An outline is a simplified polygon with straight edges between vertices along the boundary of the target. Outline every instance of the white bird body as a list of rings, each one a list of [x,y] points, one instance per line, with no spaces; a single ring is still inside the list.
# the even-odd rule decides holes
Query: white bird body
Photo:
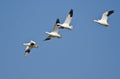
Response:
[[[61,35],[55,32],[45,32],[45,33],[54,37],[62,38],[61,37]]]
[[[59,20],[58,18],[56,21],[56,23],[54,27],[52,32],[46,32],[44,33],[50,35],[44,40],[49,40],[55,37],[60,38],[62,37],[61,34],[58,33],[59,26],[58,23],[60,23]]]
[[[57,24],[60,25],[61,28],[65,28],[71,30],[73,29],[73,26],[71,26],[67,23],[62,23],[64,24]]]
[[[109,16],[113,13],[115,12],[112,10],[109,11],[105,11],[107,12],[103,13],[102,18],[99,20],[92,20],[95,22],[105,26],[109,26],[110,24],[106,21],[108,20],[108,16]]]
[[[109,26],[109,23],[105,20],[92,20],[95,22],[101,24],[105,26]]]
[[[25,43],[22,45],[26,46],[25,52],[24,55],[26,56],[31,52],[29,51],[33,48],[38,48],[38,45],[36,44],[37,43],[31,40],[29,43]]]
[[[70,25],[73,15],[73,10],[71,9],[63,24],[58,23],[58,26],[59,24],[60,28],[63,28],[71,30],[74,28],[71,26]]]

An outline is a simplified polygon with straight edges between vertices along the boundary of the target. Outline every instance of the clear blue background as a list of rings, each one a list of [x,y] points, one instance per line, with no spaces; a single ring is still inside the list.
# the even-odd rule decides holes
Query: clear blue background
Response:
[[[120,21],[120,0],[0,0],[0,44],[1,42],[0,49],[0,79],[120,79]],[[60,30],[60,34],[62,34],[61,40],[56,38],[49,41],[42,41],[48,36],[44,32],[48,31],[52,31],[54,25],[56,20],[56,18],[60,18],[62,24],[70,9],[74,9],[74,15],[71,24],[75,28],[71,31],[67,30]],[[110,25],[109,27],[105,27],[96,23],[92,22],[93,19],[99,19],[103,13],[108,10],[115,10],[115,13],[110,16],[108,22],[109,20]],[[32,49],[28,57],[24,57],[24,52],[25,48],[22,44],[31,40],[38,42],[39,48],[37,49]]]

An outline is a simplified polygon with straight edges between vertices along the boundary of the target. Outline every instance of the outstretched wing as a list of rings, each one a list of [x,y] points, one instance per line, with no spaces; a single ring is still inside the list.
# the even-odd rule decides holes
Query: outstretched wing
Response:
[[[64,23],[69,24],[70,24],[71,21],[73,16],[73,9],[71,9],[67,17],[66,18]]]
[[[58,30],[59,26],[56,24],[60,23],[59,19],[57,19],[53,29],[53,32],[58,32]]]
[[[23,43],[24,46],[29,46],[31,44],[29,43]]]
[[[30,48],[27,46],[25,51],[24,56],[27,56],[30,52]]]
[[[109,10],[111,11],[108,11],[104,13],[103,14],[101,20],[107,21],[109,15],[110,16],[113,12],[114,14],[114,10]]]

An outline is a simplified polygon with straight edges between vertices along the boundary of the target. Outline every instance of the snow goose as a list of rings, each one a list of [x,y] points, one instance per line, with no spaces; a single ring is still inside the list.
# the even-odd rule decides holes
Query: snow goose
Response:
[[[50,35],[44,40],[47,41],[45,40],[50,40],[55,37],[60,38],[62,37],[58,32],[59,25],[56,24],[60,23],[59,19],[57,19],[54,27],[52,32],[46,32],[44,33]]]
[[[38,48],[38,45],[36,44],[37,43],[31,40],[29,43],[25,43],[22,45],[26,46],[26,47],[25,51],[24,56],[26,56],[31,52],[29,51],[33,48]]]
[[[108,18],[108,16],[110,16],[113,12],[114,14],[114,10],[109,10],[111,11],[105,11],[107,12],[103,13],[102,18],[99,20],[92,20],[97,23],[98,23],[107,27],[108,25],[109,27],[109,23],[107,22]]]
[[[59,28],[62,28],[65,29],[63,28],[71,30],[74,28],[71,26],[70,25],[73,15],[73,10],[72,8],[69,12],[69,13],[65,20],[63,24],[59,24],[61,23],[57,24],[61,27]]]

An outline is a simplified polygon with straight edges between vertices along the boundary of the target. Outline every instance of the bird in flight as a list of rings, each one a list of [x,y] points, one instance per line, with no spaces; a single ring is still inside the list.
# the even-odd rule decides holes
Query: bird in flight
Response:
[[[72,8],[69,12],[69,13],[65,20],[63,24],[59,24],[61,23],[57,24],[61,27],[59,28],[65,29],[63,28],[71,30],[73,29],[73,26],[70,26],[71,21],[73,16],[73,10]]]
[[[25,43],[22,45],[26,46],[26,47],[25,51],[24,56],[26,56],[31,52],[29,51],[33,48],[38,48],[38,45],[36,44],[37,43],[31,40],[29,43]]]
[[[109,16],[113,13],[114,13],[114,10],[109,10],[111,11],[105,11],[107,12],[103,13],[102,18],[99,20],[93,20],[93,21],[102,25],[106,26],[106,27],[110,25],[107,21]]]
[[[61,34],[57,33],[59,32],[59,27],[58,23],[60,23],[59,19],[57,19],[52,32],[46,32],[44,33],[50,35],[44,40],[47,41],[45,40],[50,40],[55,37],[60,38],[62,37]]]

